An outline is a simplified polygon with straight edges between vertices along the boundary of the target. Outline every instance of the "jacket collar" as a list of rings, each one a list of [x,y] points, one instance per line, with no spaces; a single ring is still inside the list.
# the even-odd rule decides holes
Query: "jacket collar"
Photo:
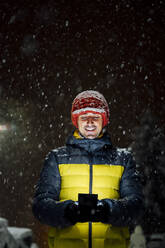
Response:
[[[90,153],[94,153],[96,151],[101,150],[103,147],[110,146],[108,147],[112,146],[111,140],[109,134],[106,132],[98,137],[99,138],[93,139],[87,139],[83,137],[81,137],[77,131],[74,131],[68,138],[66,145],[70,145],[72,146],[81,148],[85,150]]]

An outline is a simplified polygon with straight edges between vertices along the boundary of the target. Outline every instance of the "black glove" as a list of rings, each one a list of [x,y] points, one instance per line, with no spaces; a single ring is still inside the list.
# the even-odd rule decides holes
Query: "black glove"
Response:
[[[90,221],[91,217],[91,209],[87,206],[83,206],[83,207],[79,205],[79,202],[75,201],[73,201],[66,207],[64,215],[73,225],[77,223],[78,222],[86,222]]]
[[[97,204],[96,209],[92,209],[91,212],[91,221],[94,222],[101,222],[106,223],[108,219],[110,213],[108,204],[103,200],[98,200]]]
[[[66,207],[64,215],[73,225],[77,223],[78,222],[101,222],[106,223],[110,213],[108,204],[103,200],[98,200],[96,206],[90,206],[90,204],[79,205],[79,202],[75,201],[73,201]]]
[[[79,205],[77,201],[72,201],[66,208],[64,214],[65,216],[73,225],[77,223],[78,222],[78,218],[80,214],[79,207]]]

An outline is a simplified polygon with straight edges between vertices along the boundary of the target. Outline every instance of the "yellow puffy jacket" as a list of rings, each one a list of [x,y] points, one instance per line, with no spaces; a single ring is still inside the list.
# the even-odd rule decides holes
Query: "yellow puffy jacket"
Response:
[[[139,177],[135,169],[135,164],[130,154],[124,150],[113,148],[110,141],[109,135],[105,133],[102,137],[93,140],[81,139],[76,132],[68,139],[66,146],[52,151],[45,160],[45,163],[41,173],[33,203],[33,213],[41,222],[51,226],[48,237],[49,248],[127,248],[129,243],[129,233],[128,226],[137,215],[141,208],[142,199],[142,195]],[[65,210],[70,201],[78,201],[78,193],[83,193],[98,194],[98,199],[105,199],[110,207],[111,215],[107,219],[107,223],[95,222],[78,223],[73,226],[65,216]]]

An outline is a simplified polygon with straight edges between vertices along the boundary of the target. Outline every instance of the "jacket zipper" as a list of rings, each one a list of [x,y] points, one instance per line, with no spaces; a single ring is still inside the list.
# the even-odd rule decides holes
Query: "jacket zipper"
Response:
[[[92,156],[93,155],[89,154],[89,167],[90,165],[89,170],[89,194],[92,194],[92,190],[93,178],[93,171],[92,160]],[[92,248],[92,222],[89,222],[89,248]]]

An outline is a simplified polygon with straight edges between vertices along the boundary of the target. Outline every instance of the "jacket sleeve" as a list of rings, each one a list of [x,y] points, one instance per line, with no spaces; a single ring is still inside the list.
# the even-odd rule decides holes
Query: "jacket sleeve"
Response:
[[[140,176],[136,169],[136,165],[135,162],[132,157],[130,153],[129,155],[128,153],[127,158],[123,158],[128,162],[126,162],[124,171],[121,179],[120,186],[120,199],[104,199],[108,206],[108,210],[109,214],[108,215],[107,222],[105,223],[109,223],[115,226],[128,226],[134,224],[136,220],[141,215],[143,211],[143,196],[141,183]]]
[[[62,202],[59,201],[59,198],[61,186],[61,179],[58,165],[57,161],[56,156],[54,152],[50,152],[48,156],[46,157],[43,168],[41,172],[39,180],[36,186],[36,190],[33,201],[32,207],[32,211],[35,217],[42,223],[50,226],[59,227],[66,227],[72,225],[68,219],[64,215],[66,207],[72,202],[71,200],[67,200]]]

